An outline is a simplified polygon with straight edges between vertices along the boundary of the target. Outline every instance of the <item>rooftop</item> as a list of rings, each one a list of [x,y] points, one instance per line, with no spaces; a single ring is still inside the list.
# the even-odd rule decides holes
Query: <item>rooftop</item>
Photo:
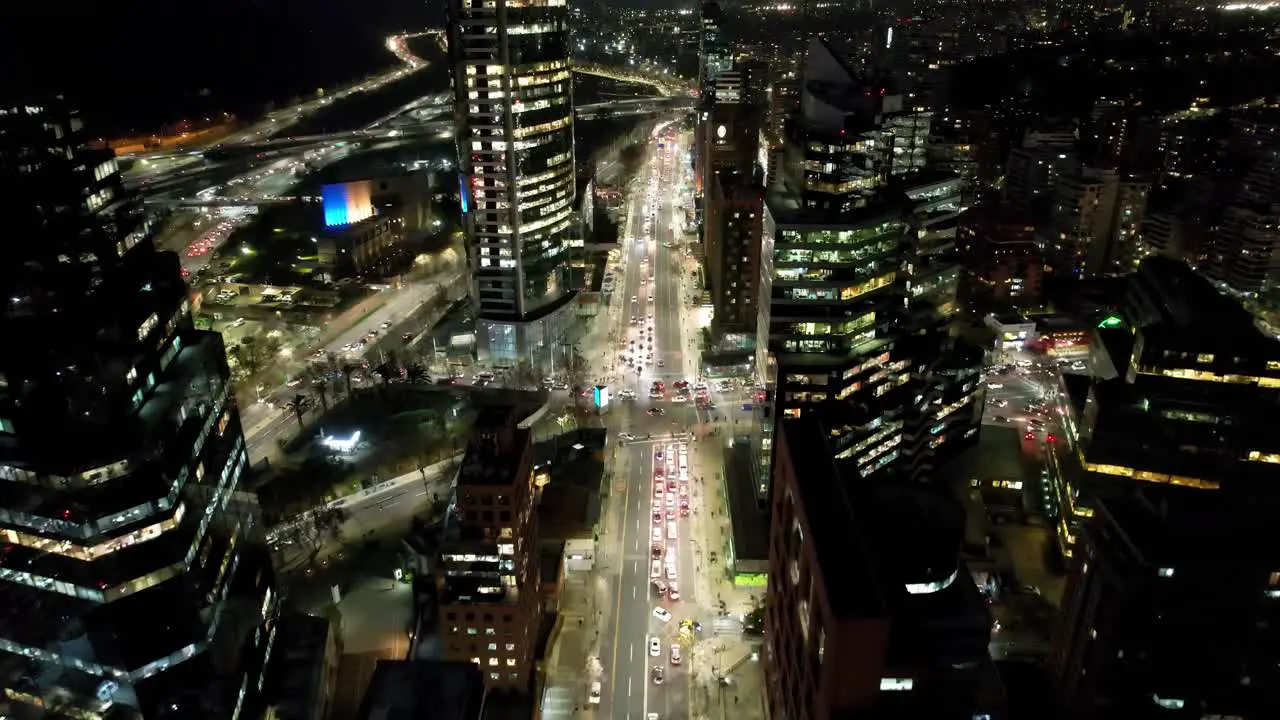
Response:
[[[855,470],[833,460],[821,422],[804,418],[781,423],[783,439],[799,478],[796,499],[808,520],[808,537],[822,569],[832,611],[842,617],[870,617],[914,614],[913,608],[928,599],[931,604],[943,599],[961,604],[952,609],[962,612],[963,595],[948,592],[908,593],[908,585],[940,584],[945,590],[958,585],[949,580],[958,569],[964,519],[962,510],[948,495],[924,485],[881,484],[858,479]]]
[[[357,715],[357,720],[479,720],[484,706],[484,685],[480,670],[470,662],[425,661],[391,661],[381,660],[377,664],[374,674]]]
[[[522,418],[517,406],[505,406],[484,407],[479,410],[458,479],[458,486],[509,485],[516,483],[521,461],[529,447],[530,433],[528,429],[517,427]]]
[[[1280,342],[1266,336],[1255,326],[1253,316],[1237,302],[1219,292],[1210,282],[1182,262],[1155,256],[1145,259],[1128,283],[1122,313],[1130,325],[1140,328],[1148,343],[1155,342],[1161,347],[1178,348],[1202,352],[1218,351],[1236,356],[1250,356],[1280,359]]]

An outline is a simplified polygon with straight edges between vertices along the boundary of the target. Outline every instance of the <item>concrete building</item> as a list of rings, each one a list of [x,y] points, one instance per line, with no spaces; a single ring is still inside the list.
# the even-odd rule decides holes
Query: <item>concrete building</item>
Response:
[[[712,334],[718,338],[727,333],[754,337],[758,312],[761,252],[765,210],[765,191],[758,176],[721,169],[713,175],[706,219],[705,248],[707,283],[713,305]]]
[[[1124,176],[1112,169],[1082,168],[1079,172],[1061,176],[1053,189],[1053,202],[1045,229],[1039,240],[1045,248],[1046,271],[1060,277],[1077,279],[1102,275],[1117,275],[1132,272],[1143,255],[1139,233],[1151,184],[1144,180]]]
[[[1144,492],[1101,500],[1085,527],[1054,632],[1049,668],[1069,718],[1095,720],[1130,718],[1266,718],[1280,716],[1280,661],[1274,629],[1280,621],[1280,541],[1274,531],[1275,501],[1174,488],[1171,492]]]
[[[783,421],[775,471],[769,553],[770,563],[762,659],[769,689],[768,700],[771,716],[814,720],[872,718],[878,720],[992,717],[1004,704],[1004,689],[987,652],[992,624],[989,609],[961,559],[964,511],[944,492],[919,484],[883,483],[862,477],[854,465],[832,461],[831,428],[809,417]]]
[[[532,686],[536,646],[542,614],[531,436],[516,408],[490,407],[481,409],[457,479],[455,509],[444,530],[435,577],[445,660],[471,662],[482,671],[485,687],[528,692]]]
[[[391,273],[398,267],[408,267],[412,262],[410,251],[405,245],[404,218],[379,215],[352,224],[325,230],[318,236],[316,245],[319,261],[336,278],[364,275],[384,276]]]

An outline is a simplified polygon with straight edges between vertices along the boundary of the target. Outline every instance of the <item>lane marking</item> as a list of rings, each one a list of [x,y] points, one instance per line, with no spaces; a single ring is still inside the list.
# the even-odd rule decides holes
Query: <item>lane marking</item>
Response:
[[[628,697],[629,699],[632,695],[632,678],[628,678]]]

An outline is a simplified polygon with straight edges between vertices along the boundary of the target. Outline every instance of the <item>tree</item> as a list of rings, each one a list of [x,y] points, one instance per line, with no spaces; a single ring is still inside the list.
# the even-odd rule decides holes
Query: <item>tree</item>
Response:
[[[405,371],[406,382],[415,383],[421,382],[428,376],[425,368],[421,363],[415,362],[409,364]]]
[[[390,380],[397,372],[396,368],[389,363],[383,363],[373,369],[373,372],[379,376],[384,386],[389,383]]]
[[[264,348],[256,342],[256,337],[250,336],[244,338],[239,344],[231,349],[230,353],[232,357],[247,374],[252,375],[256,373],[262,368],[265,357]]]
[[[327,392],[329,383],[327,379],[322,377],[314,379],[312,385],[316,392],[322,407],[322,412],[327,413],[329,409]]]
[[[304,428],[303,415],[311,406],[311,399],[307,396],[299,393],[286,404],[286,409],[293,412],[299,425],[300,430]]]
[[[345,391],[348,396],[352,394],[352,377],[354,373],[361,369],[359,365],[348,363],[344,363],[341,368],[341,372],[343,376],[345,385]]]

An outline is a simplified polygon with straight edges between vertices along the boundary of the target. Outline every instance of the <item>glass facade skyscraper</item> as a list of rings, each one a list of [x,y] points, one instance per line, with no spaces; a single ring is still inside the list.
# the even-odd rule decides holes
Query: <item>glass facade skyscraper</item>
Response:
[[[189,295],[175,254],[155,251],[151,220],[124,187],[112,151],[86,149],[78,116],[55,103],[45,106],[0,106],[0,182],[6,203],[5,240],[0,247],[0,335],[6,339],[0,357],[0,686],[0,716],[100,718],[241,718],[254,708],[273,637],[277,603],[271,566],[254,513],[234,511],[253,504],[232,501],[248,460],[220,335],[193,328]]]
[[[473,294],[478,308],[478,345],[482,353],[495,360],[514,361],[537,355],[535,347],[550,347],[555,331],[539,324],[571,300],[567,261],[575,195],[575,166],[569,12],[566,0],[452,0],[449,45],[454,74],[455,118],[466,230],[473,273]]]

